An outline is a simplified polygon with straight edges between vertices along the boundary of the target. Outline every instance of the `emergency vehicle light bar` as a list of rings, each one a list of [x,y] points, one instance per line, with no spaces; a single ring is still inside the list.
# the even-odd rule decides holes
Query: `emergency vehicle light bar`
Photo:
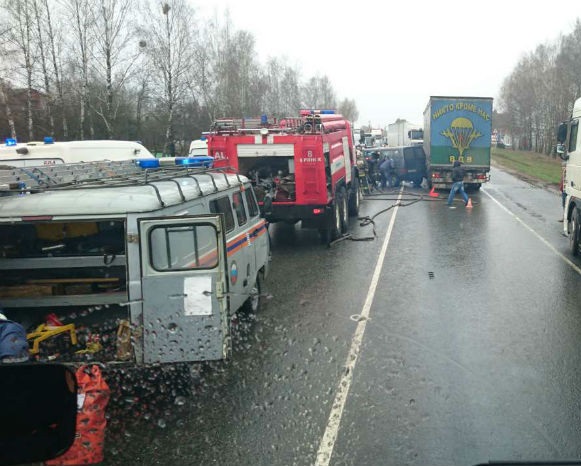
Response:
[[[304,109],[300,110],[300,116],[307,116],[316,114],[327,115],[333,115],[336,113],[335,110],[328,109],[318,110],[313,110]]]
[[[196,157],[176,157],[175,161],[175,165],[182,166],[203,167],[207,168],[211,168],[213,163],[214,158],[209,156],[198,156]]]
[[[148,168],[158,168],[160,167],[160,163],[159,159],[138,159],[137,158],[136,163],[139,167],[147,169]]]

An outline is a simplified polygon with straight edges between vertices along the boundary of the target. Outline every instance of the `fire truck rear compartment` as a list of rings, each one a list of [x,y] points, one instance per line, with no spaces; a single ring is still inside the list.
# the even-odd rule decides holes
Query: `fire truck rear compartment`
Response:
[[[257,157],[240,157],[238,161],[239,165],[239,172],[252,180],[256,193],[259,202],[268,202],[268,197],[274,202],[292,202],[296,200],[295,174],[294,171],[294,157],[280,156],[259,156]]]

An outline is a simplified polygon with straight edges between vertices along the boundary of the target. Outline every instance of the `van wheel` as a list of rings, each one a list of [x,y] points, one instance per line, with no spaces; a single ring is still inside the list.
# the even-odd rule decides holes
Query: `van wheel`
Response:
[[[259,312],[261,307],[261,284],[260,271],[256,277],[256,281],[254,285],[250,290],[250,295],[248,299],[244,303],[242,307],[243,311],[247,313],[251,313],[255,314]]]
[[[571,218],[568,229],[569,231],[569,246],[572,256],[579,256],[579,235],[580,229],[579,220],[580,222],[579,214],[579,210],[575,207],[572,212]]]
[[[345,187],[342,187],[339,192],[340,210],[340,234],[346,233],[348,228],[348,204],[347,193]]]
[[[352,184],[351,195],[349,198],[349,216],[357,216],[359,213],[361,197],[361,191],[358,178],[354,178]]]

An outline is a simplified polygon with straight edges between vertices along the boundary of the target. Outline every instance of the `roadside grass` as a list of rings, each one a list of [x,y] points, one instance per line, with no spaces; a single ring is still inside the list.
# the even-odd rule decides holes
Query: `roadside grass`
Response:
[[[529,177],[553,184],[560,184],[561,176],[561,159],[532,152],[506,149],[492,148],[491,154],[492,160],[502,168],[515,171],[526,177]]]

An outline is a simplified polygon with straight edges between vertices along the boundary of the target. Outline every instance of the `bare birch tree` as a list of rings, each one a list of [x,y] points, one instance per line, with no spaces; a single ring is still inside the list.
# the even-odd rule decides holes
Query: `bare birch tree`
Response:
[[[9,34],[11,29],[7,22],[5,23],[2,17],[2,23],[0,23],[0,89],[0,103],[4,110],[10,133],[11,138],[16,139],[17,137],[16,127],[11,107],[8,96],[9,90],[9,85],[3,77],[9,75],[9,70],[6,64],[9,63],[11,58],[14,54],[14,50],[10,45]]]
[[[187,89],[188,77],[194,61],[194,43],[191,31],[191,25],[194,24],[192,10],[184,0],[173,0],[161,4],[161,8],[154,8],[151,2],[147,14],[147,27],[143,33],[148,37],[146,51],[151,61],[151,69],[163,96],[161,100],[166,113],[165,136],[167,148],[174,143],[175,135],[174,123],[176,107]]]
[[[197,38],[194,50],[194,65],[188,79],[188,88],[192,97],[200,101],[210,121],[212,121],[216,118],[218,110],[218,105],[216,97],[216,88],[215,69],[217,52],[219,48],[216,33],[216,20],[210,22]]]
[[[51,11],[48,0],[40,0],[42,4],[42,9],[44,16],[44,21],[46,26],[47,46],[49,50],[51,62],[54,82],[54,86],[56,87],[58,104],[61,114],[62,133],[65,140],[68,139],[68,124],[65,106],[64,91],[62,81],[62,77],[60,55],[57,51],[57,42],[61,42],[62,40],[58,35],[58,33],[53,22]]]
[[[33,46],[33,16],[31,0],[22,0],[15,2],[5,2],[5,7],[11,16],[13,25],[10,36],[11,40],[18,50],[21,61],[21,67],[25,77],[26,89],[26,123],[28,140],[33,140],[34,136],[34,123],[32,103],[34,65]]]
[[[357,120],[359,116],[359,112],[355,100],[343,99],[338,106],[338,112],[350,121],[353,122]]]
[[[0,113],[4,134],[33,136],[44,123],[42,107],[36,108],[36,102],[48,97],[48,129],[64,138],[141,138],[158,147],[172,142],[186,144],[187,138],[207,129],[213,119],[225,116],[256,116],[263,113],[280,117],[296,115],[302,100],[310,107],[335,107],[337,98],[329,77],[315,77],[303,84],[298,68],[289,65],[287,59],[278,57],[262,65],[257,56],[254,36],[250,31],[236,30],[227,13],[205,21],[194,21],[194,13],[188,0],[0,0]],[[7,26],[9,41],[2,42],[2,24]],[[137,19],[133,13],[138,8],[144,13]],[[34,94],[36,84],[44,94]]]
[[[11,107],[8,100],[7,85],[4,79],[0,79],[0,101],[3,107],[6,114],[6,118],[9,126],[11,138],[16,139],[17,137],[15,122],[13,116]]]
[[[99,103],[95,107],[95,112],[102,120],[105,125],[108,138],[112,138],[115,132],[115,125],[121,99],[117,98],[120,91],[126,84],[132,70],[141,52],[142,42],[134,41],[135,33],[135,26],[130,20],[130,12],[136,5],[134,0],[101,0],[97,9],[93,30],[96,41],[96,56],[92,66],[98,75],[104,76],[105,91],[103,95],[98,96]]]
[[[49,131],[51,136],[54,136],[55,130],[53,111],[53,98],[51,92],[51,88],[50,77],[48,71],[45,47],[45,38],[43,32],[43,25],[44,23],[41,17],[41,11],[39,7],[39,0],[31,0],[33,12],[34,12],[34,21],[36,29],[36,46],[40,60],[44,86],[44,91],[48,99],[47,110],[47,114],[49,122]]]
[[[281,87],[281,114],[288,116],[294,116],[301,107],[299,73],[297,69],[287,65],[284,70],[280,85]]]
[[[89,75],[89,62],[92,51],[93,44],[93,40],[90,35],[91,27],[94,23],[94,12],[92,8],[92,2],[89,0],[64,0],[64,4],[67,12],[73,33],[74,42],[71,44],[74,55],[72,60],[77,64],[80,71],[79,111],[79,136],[81,140],[85,139],[85,130],[87,117],[88,103]],[[94,132],[91,128],[90,134]]]
[[[314,109],[319,108],[327,108],[332,109],[336,108],[336,94],[329,78],[326,75],[321,77],[313,77],[308,80],[306,84],[303,85],[301,95],[302,93],[302,102],[307,106]]]

